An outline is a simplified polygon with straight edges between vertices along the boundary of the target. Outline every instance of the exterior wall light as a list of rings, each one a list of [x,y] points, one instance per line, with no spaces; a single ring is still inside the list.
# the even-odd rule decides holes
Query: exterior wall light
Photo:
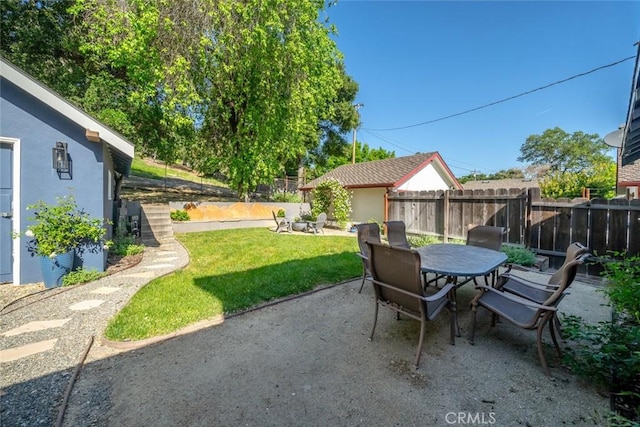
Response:
[[[71,175],[71,164],[68,153],[67,148],[67,143],[62,142],[58,141],[52,149],[52,156],[53,168],[58,172],[59,178],[63,174],[67,174]]]

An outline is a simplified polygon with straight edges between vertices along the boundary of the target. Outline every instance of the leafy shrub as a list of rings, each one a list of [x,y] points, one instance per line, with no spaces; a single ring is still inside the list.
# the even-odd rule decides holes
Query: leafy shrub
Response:
[[[92,253],[96,253],[103,249],[103,241],[106,231],[103,225],[106,221],[102,218],[92,217],[83,209],[79,208],[73,196],[58,197],[55,204],[49,204],[43,201],[27,206],[27,210],[34,210],[33,216],[27,219],[33,222],[24,234],[31,239],[27,243],[27,250],[31,255],[55,257],[55,255],[65,253],[73,249],[80,255],[86,250]]]
[[[640,256],[624,257],[619,260],[611,262],[605,262],[603,275],[606,277],[606,285],[604,291],[616,311],[625,313],[634,317],[636,322],[640,324]]]
[[[536,261],[536,256],[534,252],[524,247],[518,246],[507,245],[503,245],[501,250],[508,256],[507,263],[520,265],[525,266],[533,266]]]
[[[144,251],[145,246],[141,244],[136,244],[134,236],[127,236],[117,235],[110,243],[109,251],[115,255],[125,256],[134,255],[140,253]]]
[[[564,362],[579,375],[607,388],[611,391],[614,407],[619,400],[625,403],[613,408],[620,413],[611,418],[611,424],[620,426],[638,425],[632,421],[640,421],[640,396],[637,384],[640,379],[640,320],[638,314],[640,310],[640,256],[605,261],[603,275],[606,280],[606,286],[603,291],[614,309],[613,320],[592,325],[588,324],[579,316],[565,316],[563,332],[566,339],[573,342],[573,346],[565,353]]]
[[[432,244],[438,243],[442,243],[442,239],[436,236],[428,235],[419,235],[415,236],[407,236],[407,239],[411,246],[412,247],[420,247]]]
[[[176,211],[171,211],[170,216],[173,221],[189,221],[190,217],[187,211],[185,210],[174,210]]]
[[[616,383],[630,381],[640,373],[640,325],[618,319],[614,322],[600,322],[596,325],[587,324],[580,316],[569,315],[563,318],[563,334],[566,339],[576,344],[564,355],[564,361],[575,372],[584,378],[588,378],[598,384],[610,387],[614,386],[613,380],[615,376]]]
[[[298,193],[286,192],[275,192],[271,197],[272,200],[276,202],[291,203],[302,203],[303,201],[302,197]]]
[[[284,218],[286,215],[285,211],[283,209],[279,209],[276,215],[279,218]]]
[[[337,179],[331,178],[321,183],[311,192],[313,200],[312,214],[316,217],[323,212],[328,214],[331,208],[333,208],[333,216],[341,228],[345,228],[351,213],[351,195],[340,183]]]
[[[91,270],[80,269],[70,272],[62,278],[62,286],[70,286],[94,281],[99,279],[105,276],[105,273],[92,269]]]

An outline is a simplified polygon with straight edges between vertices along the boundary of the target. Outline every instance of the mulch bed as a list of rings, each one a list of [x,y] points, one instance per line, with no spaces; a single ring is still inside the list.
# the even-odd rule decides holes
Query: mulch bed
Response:
[[[127,256],[117,255],[109,255],[107,262],[107,267],[105,271],[108,275],[130,268],[140,263],[143,257],[143,253],[132,255]]]

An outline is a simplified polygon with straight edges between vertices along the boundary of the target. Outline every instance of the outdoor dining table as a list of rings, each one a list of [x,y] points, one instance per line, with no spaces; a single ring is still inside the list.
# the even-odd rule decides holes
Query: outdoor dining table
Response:
[[[447,283],[455,283],[457,288],[479,276],[485,276],[507,261],[507,255],[503,252],[476,246],[460,244],[443,243],[425,246],[414,249],[420,254],[421,262],[421,272],[426,273],[433,273],[439,276],[445,276]],[[452,303],[455,309],[456,302],[454,291]],[[457,335],[460,336],[459,328],[457,324]],[[465,278],[462,282],[458,278]],[[429,284],[425,279],[425,285]]]

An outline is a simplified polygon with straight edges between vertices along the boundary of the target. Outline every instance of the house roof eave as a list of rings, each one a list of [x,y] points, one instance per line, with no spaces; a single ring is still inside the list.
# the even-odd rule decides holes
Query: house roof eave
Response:
[[[54,109],[83,128],[99,134],[100,140],[123,155],[132,159],[135,152],[133,144],[110,128],[96,120],[52,90],[48,88],[29,75],[12,64],[2,57],[0,57],[0,75],[21,89],[30,94],[40,101]]]

